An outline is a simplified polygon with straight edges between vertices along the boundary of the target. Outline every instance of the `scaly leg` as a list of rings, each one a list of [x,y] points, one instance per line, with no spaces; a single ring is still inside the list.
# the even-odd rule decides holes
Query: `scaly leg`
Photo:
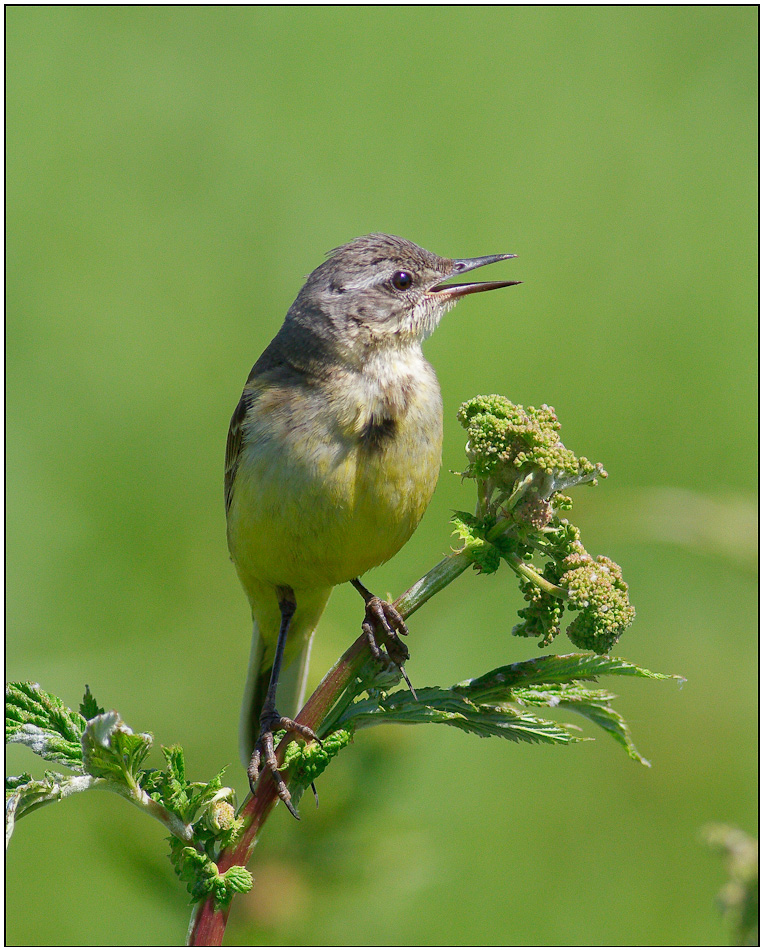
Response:
[[[299,816],[293,804],[287,787],[279,771],[275,753],[273,735],[274,731],[285,730],[307,740],[320,741],[314,731],[309,727],[282,716],[277,711],[275,702],[279,676],[290,623],[296,608],[294,593],[290,588],[278,588],[279,607],[281,612],[281,622],[268,689],[260,717],[260,733],[247,770],[250,787],[253,793],[260,774],[261,763],[269,770],[274,780],[279,796],[293,816],[299,820]]]

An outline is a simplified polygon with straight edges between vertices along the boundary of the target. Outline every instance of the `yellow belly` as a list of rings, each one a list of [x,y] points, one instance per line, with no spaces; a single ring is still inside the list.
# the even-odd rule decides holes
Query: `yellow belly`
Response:
[[[262,421],[251,429],[238,466],[229,516],[229,546],[240,577],[251,599],[262,583],[299,589],[327,588],[352,579],[392,557],[406,542],[418,524],[434,492],[441,460],[442,410],[434,374],[412,393],[391,437],[369,447],[338,421],[336,401],[318,405],[316,392],[290,394],[290,412],[264,411]]]

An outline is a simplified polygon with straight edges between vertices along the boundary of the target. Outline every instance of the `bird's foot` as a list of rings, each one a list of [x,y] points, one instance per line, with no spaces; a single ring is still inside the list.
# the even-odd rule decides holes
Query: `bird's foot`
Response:
[[[264,709],[260,719],[260,735],[253,751],[247,771],[250,787],[253,795],[262,769],[269,771],[273,779],[278,795],[293,816],[299,820],[299,816],[292,802],[288,788],[279,770],[274,747],[274,733],[283,730],[307,741],[315,741],[321,744],[321,740],[311,728],[288,718],[280,716],[275,709],[268,710]]]
[[[380,645],[384,646],[389,657],[398,667],[408,659],[410,654],[407,647],[399,636],[408,636],[408,629],[403,619],[393,605],[373,595],[366,602],[366,612],[362,627],[363,632],[367,639],[372,655],[379,661],[382,657]]]
[[[370,651],[376,660],[382,660],[380,642],[384,646],[388,657],[398,668],[413,696],[417,699],[414,689],[405,671],[404,664],[409,658],[409,650],[400,637],[408,635],[408,629],[401,615],[393,605],[373,595],[359,584],[355,585],[365,598],[366,612],[362,626],[362,630],[369,644]]]

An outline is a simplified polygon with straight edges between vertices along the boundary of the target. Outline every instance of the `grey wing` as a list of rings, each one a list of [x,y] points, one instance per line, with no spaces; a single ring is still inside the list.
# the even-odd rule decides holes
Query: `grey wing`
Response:
[[[225,471],[225,495],[226,513],[230,509],[234,483],[241,452],[243,436],[243,429],[248,412],[258,400],[260,394],[271,386],[280,387],[295,377],[302,381],[302,375],[285,360],[274,345],[276,341],[273,341],[254,365],[250,373],[244,390],[230,421],[226,450]]]
[[[244,421],[251,402],[251,394],[245,390],[233,413],[229,427],[226,449],[224,486],[226,513],[229,511],[232,498],[233,486],[240,458],[242,443]]]

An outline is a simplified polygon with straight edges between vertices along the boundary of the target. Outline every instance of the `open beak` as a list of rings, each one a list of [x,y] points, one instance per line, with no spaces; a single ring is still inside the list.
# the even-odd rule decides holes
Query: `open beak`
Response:
[[[486,282],[450,283],[440,283],[432,287],[428,293],[437,294],[440,299],[457,299],[469,294],[484,291],[520,284],[522,281],[490,281]],[[516,254],[500,254],[468,259],[461,259],[452,261],[453,269],[448,279],[452,278],[474,269],[503,260],[515,258]]]

